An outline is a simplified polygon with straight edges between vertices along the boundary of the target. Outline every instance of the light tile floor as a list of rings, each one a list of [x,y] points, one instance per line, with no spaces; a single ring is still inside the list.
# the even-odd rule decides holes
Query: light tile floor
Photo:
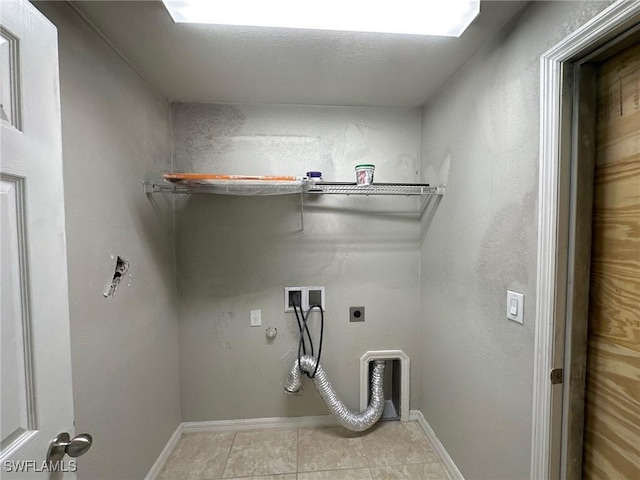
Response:
[[[260,430],[236,432],[185,434],[177,445],[159,476],[159,480],[211,480],[215,479],[286,480],[385,480],[389,479],[444,480],[448,478],[443,466],[429,441],[416,422],[380,422],[367,432],[357,433],[338,427],[273,430]]]

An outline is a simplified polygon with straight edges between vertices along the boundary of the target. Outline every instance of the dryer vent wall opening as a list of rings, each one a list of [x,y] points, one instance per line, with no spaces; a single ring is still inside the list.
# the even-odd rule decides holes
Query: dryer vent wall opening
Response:
[[[384,408],[380,420],[385,421],[400,420],[401,416],[401,405],[400,401],[401,393],[401,363],[399,359],[388,359],[384,361],[385,363],[385,369],[383,385],[384,399]],[[370,362],[369,367],[370,373],[373,372],[374,362]]]
[[[409,421],[410,377],[410,358],[401,350],[367,351],[361,358],[360,379],[360,409],[368,404],[370,388],[369,382],[371,369],[374,361],[384,361],[385,365],[384,388],[384,409],[381,420],[392,420]]]

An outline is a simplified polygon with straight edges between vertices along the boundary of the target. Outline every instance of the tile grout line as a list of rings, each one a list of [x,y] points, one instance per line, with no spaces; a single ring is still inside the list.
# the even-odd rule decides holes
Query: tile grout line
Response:
[[[236,439],[237,432],[234,432],[233,438],[227,454],[222,472],[221,480],[222,479],[224,479],[226,470],[230,456],[232,450]]]
[[[296,432],[296,467],[295,465],[296,480],[297,480],[299,471],[299,430],[297,427]]]
[[[362,441],[362,437],[359,437],[360,445],[365,457],[366,462],[368,467],[371,478],[373,478],[371,470],[371,466],[369,458],[369,456],[367,453],[366,449],[364,447],[364,442]]]
[[[362,437],[360,437],[360,440],[363,451],[367,462],[367,466],[369,471],[370,478],[373,479],[373,473],[371,463],[369,457],[365,448],[364,447],[364,442],[362,441]]]

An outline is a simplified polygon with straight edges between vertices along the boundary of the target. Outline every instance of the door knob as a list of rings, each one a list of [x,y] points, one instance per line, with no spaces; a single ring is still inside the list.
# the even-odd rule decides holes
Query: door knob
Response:
[[[65,454],[75,458],[82,455],[88,451],[92,444],[92,437],[88,434],[81,434],[71,439],[68,433],[62,432],[55,437],[51,442],[47,454],[47,463],[51,462],[55,463],[61,461]]]

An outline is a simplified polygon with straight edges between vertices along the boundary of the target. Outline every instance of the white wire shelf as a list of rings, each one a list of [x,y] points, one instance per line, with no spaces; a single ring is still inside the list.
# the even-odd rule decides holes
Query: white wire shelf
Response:
[[[180,194],[213,194],[243,196],[268,195],[277,195],[298,194],[303,193],[308,189],[308,185],[299,182],[279,183],[261,183],[257,182],[253,183],[244,182],[235,184],[231,182],[221,182],[214,184],[187,184],[155,182],[143,182],[145,194],[161,192]]]
[[[396,183],[375,183],[371,185],[358,185],[354,183],[328,182],[320,182],[312,185],[306,193],[311,194],[361,195],[390,195],[405,196],[428,195],[444,195],[444,186],[432,186],[428,184]]]
[[[178,194],[197,194],[201,193],[212,194],[237,195],[280,195],[298,193],[320,195],[324,194],[339,195],[384,195],[407,196],[444,195],[445,186],[432,186],[428,184],[400,183],[375,183],[371,185],[358,185],[354,183],[334,182],[320,182],[294,186],[280,183],[270,185],[262,183],[257,185],[249,185],[245,182],[217,184],[195,184],[185,185],[176,183],[158,182],[143,182],[144,192],[148,194],[162,192]]]

